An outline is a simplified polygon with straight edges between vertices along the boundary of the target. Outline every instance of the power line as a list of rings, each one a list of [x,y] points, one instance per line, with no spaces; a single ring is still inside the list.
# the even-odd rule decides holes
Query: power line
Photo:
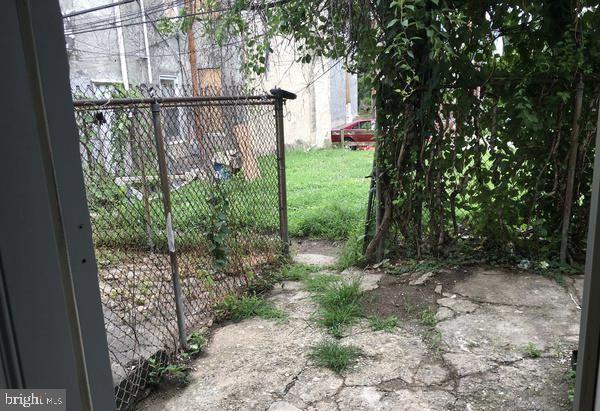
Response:
[[[104,5],[91,8],[73,12],[66,14],[62,16],[63,19],[80,15],[86,14],[105,9],[114,7],[133,2],[134,0],[123,0],[119,2],[106,4]]]
[[[340,59],[337,61],[324,71],[318,76],[311,81],[305,86],[296,92],[294,93],[297,94],[302,93],[322,77],[330,71],[336,66],[343,61]]]
[[[228,8],[224,8],[222,9],[216,9],[208,11],[193,13],[184,14],[174,17],[164,17],[156,19],[152,19],[145,21],[148,23],[154,23],[166,20],[175,20],[193,16],[209,15],[218,12],[222,12],[232,10]],[[66,32],[64,33],[68,35],[81,34],[92,32],[95,32],[116,29],[114,28],[122,27],[120,28],[141,25],[141,22],[133,22],[135,23],[122,24],[118,25],[114,24],[108,25],[104,27],[87,29],[80,30],[76,31]]]
[[[103,25],[97,26],[86,24],[84,28],[80,30],[74,29],[69,29],[72,31],[65,31],[66,35],[75,34],[80,34],[99,31],[110,30],[119,27],[127,27],[143,24],[139,22],[123,24],[124,21],[128,21],[135,20],[139,13],[131,13],[129,18],[121,19],[121,25],[114,24],[111,19],[106,19]],[[167,20],[175,20],[190,17],[208,15],[234,10],[230,7],[224,7],[226,8],[213,9],[192,13],[185,13],[172,17],[165,16],[156,19],[152,19],[146,22],[157,22]],[[278,6],[288,2],[291,0],[275,0],[260,4],[253,4],[247,11],[258,11]],[[149,13],[155,14],[176,6],[174,3],[165,7],[155,9],[152,11],[146,10],[146,15],[150,18]],[[181,2],[176,5],[183,5],[184,0],[177,0]]]
[[[65,34],[77,34],[77,32],[82,30],[93,31],[92,29],[107,29],[116,28],[113,15],[111,15],[104,18],[92,17],[80,19],[78,17],[76,25],[70,21],[71,26],[65,30]],[[181,5],[183,0],[177,0],[169,5],[161,4],[147,7],[145,11],[149,14],[154,14],[163,13],[172,8],[175,8]],[[140,10],[136,10],[130,12],[122,13],[121,18],[121,23],[134,21],[140,18]]]

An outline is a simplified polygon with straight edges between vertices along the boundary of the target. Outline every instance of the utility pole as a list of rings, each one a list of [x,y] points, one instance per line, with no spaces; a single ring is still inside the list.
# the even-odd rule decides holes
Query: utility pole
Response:
[[[148,38],[148,34],[146,20],[146,15],[145,11],[144,0],[139,0],[140,11],[141,13],[142,25],[145,51],[147,67],[148,80],[148,84],[152,84],[152,72],[150,55]]]
[[[196,10],[196,0],[186,0],[185,6],[187,14],[191,16],[192,22],[187,28],[188,47],[190,68],[191,68],[191,78],[192,82],[193,96],[198,96],[198,79],[196,51],[195,38],[193,28],[193,21]]]
[[[126,58],[124,40],[122,27],[121,23],[121,19],[120,6],[116,3],[121,3],[116,0],[112,0],[114,4],[115,24],[117,32],[117,39],[119,51],[120,63],[123,84],[126,91],[129,89],[129,83]]]

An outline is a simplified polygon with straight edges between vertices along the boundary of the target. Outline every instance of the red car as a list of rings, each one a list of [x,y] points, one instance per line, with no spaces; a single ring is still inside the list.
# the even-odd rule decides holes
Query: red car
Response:
[[[374,143],[374,119],[359,119],[338,128],[331,130],[331,139],[332,143],[340,143],[342,132],[344,137],[344,142],[355,146],[359,143]]]

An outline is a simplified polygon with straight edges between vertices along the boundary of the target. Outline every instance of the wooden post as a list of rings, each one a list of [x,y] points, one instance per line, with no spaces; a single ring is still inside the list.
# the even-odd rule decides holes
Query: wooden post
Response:
[[[186,0],[185,6],[187,14],[192,16],[192,22],[189,26],[187,31],[188,47],[188,54],[191,72],[192,87],[193,91],[193,96],[198,96],[198,90],[199,84],[198,84],[197,61],[196,50],[195,37],[193,29],[193,21],[196,8],[195,5],[195,0]]]
[[[246,124],[242,123],[243,124],[238,124],[232,127],[232,131],[240,151],[242,163],[242,169],[246,181],[252,181],[260,177],[260,170],[257,159],[252,147],[252,142],[247,140],[250,138],[250,133]]]

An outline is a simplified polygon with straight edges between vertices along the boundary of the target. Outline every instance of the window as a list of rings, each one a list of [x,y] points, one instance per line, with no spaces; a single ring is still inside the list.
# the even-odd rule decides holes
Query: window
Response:
[[[372,122],[370,121],[365,121],[360,123],[359,128],[363,130],[372,130]]]
[[[162,108],[163,120],[163,130],[166,142],[173,142],[181,139],[180,130],[180,117],[179,108],[166,106]],[[175,96],[175,82],[176,78],[173,76],[160,76],[159,81],[164,96]]]

